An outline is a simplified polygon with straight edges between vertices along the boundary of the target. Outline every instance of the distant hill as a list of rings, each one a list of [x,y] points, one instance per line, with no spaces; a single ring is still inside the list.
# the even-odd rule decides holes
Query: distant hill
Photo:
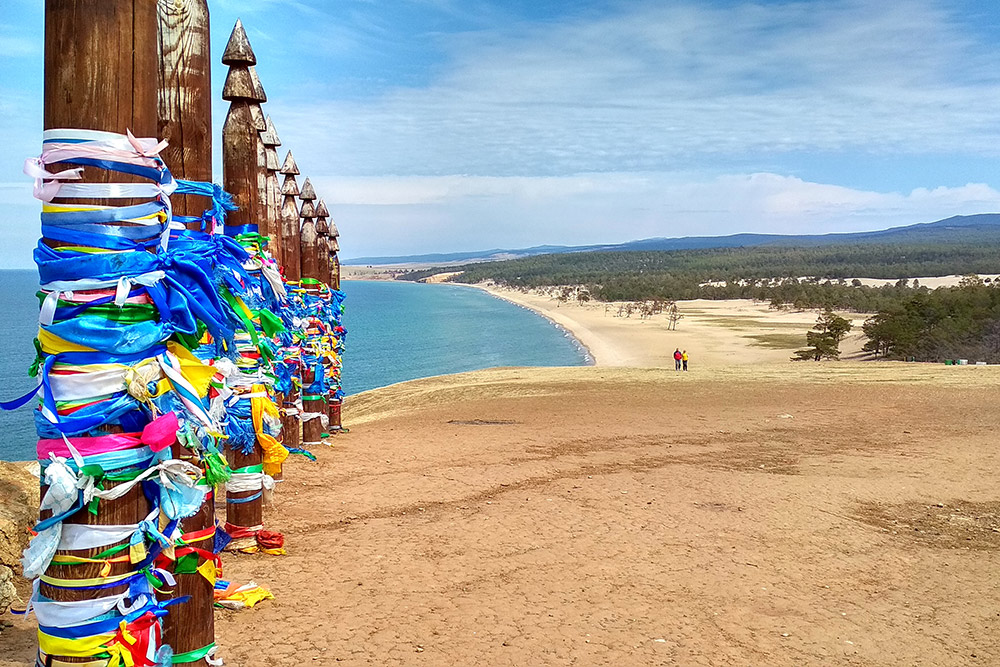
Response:
[[[520,249],[497,249],[481,251],[401,256],[363,257],[342,260],[346,265],[424,264],[446,265],[505,260],[547,254],[557,254],[596,251],[651,251],[769,246],[786,246],[809,247],[829,245],[904,243],[945,243],[1000,242],[1000,212],[966,216],[955,216],[934,222],[916,224],[875,231],[813,235],[789,235],[744,233],[725,236],[701,236],[674,238],[652,238],[617,244],[581,246],[555,246],[549,245]]]
[[[605,246],[566,246],[545,245],[521,249],[497,249],[448,253],[435,253],[419,255],[393,256],[380,256],[349,258],[341,260],[343,264],[355,266],[362,265],[395,265],[418,264],[433,264],[441,266],[487,261],[497,261],[544,254],[554,254],[583,251],[600,248]]]

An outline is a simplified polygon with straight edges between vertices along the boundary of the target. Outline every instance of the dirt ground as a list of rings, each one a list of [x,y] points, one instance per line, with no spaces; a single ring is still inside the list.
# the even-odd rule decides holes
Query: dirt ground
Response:
[[[249,611],[216,613],[219,642],[229,665],[977,665],[1000,665],[1000,508],[996,369],[915,364],[807,364],[775,373],[736,370],[705,375],[615,368],[503,369],[411,382],[357,395],[345,406],[351,433],[337,437],[314,465],[300,459],[288,467],[268,514],[269,526],[286,533],[289,556],[228,556],[225,578],[268,585],[277,598]],[[28,664],[33,641],[29,623],[0,632],[0,666]]]

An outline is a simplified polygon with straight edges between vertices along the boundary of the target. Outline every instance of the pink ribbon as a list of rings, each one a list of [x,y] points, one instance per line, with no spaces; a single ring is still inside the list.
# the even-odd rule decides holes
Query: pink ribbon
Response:
[[[148,424],[141,433],[108,434],[103,436],[70,438],[70,442],[83,457],[137,448],[146,445],[155,453],[164,450],[175,442],[179,426],[177,416],[173,411],[162,415]],[[51,453],[68,458],[72,456],[63,439],[42,439],[38,441],[36,449],[39,461],[48,459]]]

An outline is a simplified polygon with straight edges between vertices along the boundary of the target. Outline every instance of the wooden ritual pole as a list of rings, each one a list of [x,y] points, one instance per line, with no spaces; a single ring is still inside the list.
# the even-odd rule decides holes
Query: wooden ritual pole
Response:
[[[315,206],[316,194],[310,180],[306,178],[299,196],[301,203],[300,214],[302,221],[300,246],[302,279],[321,280],[319,265],[319,241],[315,222],[316,214]],[[319,416],[326,412],[324,395],[314,395],[307,392],[307,388],[315,379],[315,367],[303,365],[302,374],[302,405],[303,443],[309,445],[322,443],[323,425]],[[304,286],[307,293],[315,295],[319,294],[319,287],[308,284]],[[311,349],[317,355],[321,350]]]
[[[323,199],[319,199],[315,209],[316,217],[317,215],[316,226],[318,241],[318,246],[317,251],[320,277],[319,280],[329,287],[331,284],[331,260],[329,252],[329,226],[327,219],[330,215]]]
[[[120,0],[45,0],[44,94],[43,126],[46,130],[62,128],[83,129],[123,133],[130,128],[137,137],[153,137],[156,133],[157,18],[155,4]],[[149,515],[151,504],[137,485],[117,500],[100,500],[96,515],[84,508],[65,519],[64,524],[99,525],[135,525]],[[127,585],[95,590],[58,588],[41,582],[39,593],[54,601],[71,602],[125,593]],[[46,571],[49,576],[68,579],[101,578],[102,564],[59,565],[50,564]],[[126,175],[87,167],[84,171],[84,183],[143,181]],[[105,546],[92,549],[57,552],[66,555],[90,558],[110,547]],[[128,562],[113,562],[108,576],[127,574],[134,567]],[[89,663],[92,658],[54,655],[48,657],[66,663]],[[128,205],[130,200],[86,199],[86,204]],[[122,432],[121,427],[109,425],[101,429],[107,432]],[[42,239],[50,247],[74,245]],[[47,518],[52,513],[46,509],[41,518]],[[109,481],[107,489],[117,485]]]
[[[257,222],[260,234],[267,237],[268,241],[265,247],[273,253],[275,234],[269,209],[269,198],[267,180],[268,175],[267,162],[267,150],[264,142],[267,129],[267,121],[261,105],[267,98],[255,67],[250,67],[249,71],[257,103],[250,106],[251,115],[258,133],[256,144],[256,169],[255,173],[257,181],[256,190],[258,209],[261,214]]]
[[[315,220],[317,215],[314,203],[317,197],[309,178],[306,178],[299,195],[301,203],[300,216],[302,220],[300,244],[302,278],[321,280],[319,263],[318,238]]]
[[[238,209],[230,213],[227,222],[229,227],[259,226],[265,217],[260,194],[262,169],[257,165],[264,150],[259,131],[266,128],[259,105],[264,95],[253,70],[256,60],[241,22],[237,20],[221,61],[230,67],[223,90],[222,98],[231,103],[223,128],[223,183],[226,190],[231,193]],[[246,502],[227,502],[227,523],[234,527],[252,529],[263,524],[263,503],[258,490],[227,493],[227,501],[259,496]],[[256,441],[249,455],[227,446],[226,451],[230,467],[234,470],[261,465],[264,453]],[[242,544],[246,540],[234,540],[234,546]]]
[[[160,155],[176,179],[212,182],[211,74],[209,15],[207,0],[157,0],[158,26],[158,137],[170,143]],[[204,198],[194,195],[177,195],[171,198],[173,213],[186,216],[199,216],[211,203]]]
[[[191,181],[212,182],[211,80],[209,12],[206,0],[158,0],[158,136],[170,143],[161,155],[174,177]],[[163,642],[171,646],[175,655],[189,654],[214,644],[214,604],[212,583],[198,572],[184,574],[175,572],[176,585],[171,592],[160,596],[167,599],[189,597],[189,601],[171,606],[163,624]],[[186,534],[202,532],[215,525],[214,490],[209,490],[203,505],[195,515],[182,520],[181,529]],[[194,194],[172,197],[172,208],[175,215],[198,216],[211,207],[211,200]],[[197,465],[200,461],[189,452],[175,443],[174,455]],[[201,223],[188,223],[190,229],[201,230]],[[205,558],[199,558],[198,565],[204,564]]]
[[[281,143],[270,116],[266,116],[266,129],[260,134],[265,153],[265,194],[267,229],[270,250],[279,267],[283,265],[283,251],[280,219],[281,193],[279,178],[280,165],[278,160],[277,149]]]
[[[335,222],[331,220],[329,223],[329,249],[331,269],[331,289],[340,291],[341,283],[341,267],[339,257],[339,231]]]
[[[284,177],[280,192],[282,202],[279,210],[280,242],[283,269],[286,280],[297,283],[301,278],[299,210],[296,198],[300,192],[295,177],[300,173],[291,152],[289,150],[279,171]],[[282,429],[283,445],[298,448],[301,443],[301,417],[297,404],[300,394],[298,389],[293,385],[291,391],[282,398]],[[302,378],[300,365],[299,378]]]
[[[319,199],[316,209],[317,220],[316,225],[318,240],[317,249],[320,279],[332,291],[332,273],[331,258],[329,250],[330,239],[328,222],[329,212],[323,199]],[[336,387],[331,387],[326,396],[326,406],[328,418],[328,431],[334,433],[341,430],[341,402],[336,396]],[[332,360],[328,360],[326,365],[332,376],[334,364]]]
[[[288,152],[279,172],[285,177],[281,188],[282,202],[280,213],[281,235],[281,243],[285,276],[288,281],[296,282],[301,279],[300,226],[300,216],[299,209],[296,199],[300,192],[295,177],[300,174],[291,151]]]

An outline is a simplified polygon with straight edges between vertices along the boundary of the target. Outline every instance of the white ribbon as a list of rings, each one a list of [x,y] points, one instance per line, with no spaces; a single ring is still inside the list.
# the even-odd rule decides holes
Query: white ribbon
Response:
[[[39,586],[40,580],[33,581],[33,592],[24,614],[34,613],[40,626],[65,628],[87,624],[96,618],[117,609],[122,615],[126,615],[145,606],[150,601],[146,595],[138,595],[130,605],[124,602],[130,597],[130,590],[116,595],[93,599],[65,602],[40,599]]]
[[[54,281],[40,285],[42,290],[56,290],[64,292],[69,292],[77,290],[82,291],[117,287],[120,278],[102,280],[96,279],[64,280]],[[127,277],[132,284],[150,287],[163,280],[166,274],[161,269],[134,276]]]
[[[55,401],[71,401],[108,395],[128,389],[130,394],[142,401],[147,395],[140,392],[149,382],[156,382],[164,377],[160,366],[155,357],[131,366],[115,364],[113,368],[88,371],[88,365],[76,367],[83,372],[68,374],[50,373],[49,378],[52,393]],[[127,384],[126,380],[130,374],[133,375],[131,384]]]
[[[225,485],[227,493],[237,493],[261,490],[273,490],[276,481],[269,475],[259,472],[254,473],[233,473]]]

